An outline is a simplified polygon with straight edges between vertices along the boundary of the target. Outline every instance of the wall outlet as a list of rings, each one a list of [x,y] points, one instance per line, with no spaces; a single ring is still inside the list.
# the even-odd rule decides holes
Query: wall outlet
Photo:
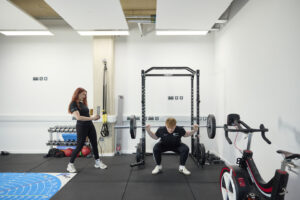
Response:
[[[179,100],[183,100],[183,96],[178,97],[181,99]]]
[[[174,96],[168,96],[168,100],[174,100]]]
[[[131,116],[127,116],[126,120],[127,118],[127,121],[130,121]],[[140,117],[139,116],[135,116],[136,120],[140,120]]]
[[[154,117],[150,116],[149,115],[148,120],[154,120]]]
[[[42,77],[44,76],[39,76],[41,77],[33,77],[33,79],[31,80],[36,81],[47,81],[48,79],[48,77],[46,76]]]
[[[175,100],[178,100],[178,96],[175,96]]]

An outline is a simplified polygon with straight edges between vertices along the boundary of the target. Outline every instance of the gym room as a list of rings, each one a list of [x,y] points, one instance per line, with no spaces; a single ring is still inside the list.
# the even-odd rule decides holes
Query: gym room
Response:
[[[300,43],[300,0],[295,0],[0,0],[0,120],[0,199],[37,200],[73,200],[92,199],[115,200],[180,200],[298,200],[300,195],[300,118],[297,113],[300,109],[299,49]]]

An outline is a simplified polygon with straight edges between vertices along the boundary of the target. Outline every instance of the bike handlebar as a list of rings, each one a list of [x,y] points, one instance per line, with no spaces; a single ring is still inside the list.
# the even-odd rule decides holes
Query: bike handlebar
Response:
[[[254,129],[250,127],[244,122],[240,120],[235,120],[234,123],[238,128],[236,129],[229,129],[227,124],[224,125],[225,137],[229,144],[232,144],[232,142],[228,135],[228,132],[241,132],[247,134],[257,132],[261,132],[261,135],[265,142],[268,142],[266,143],[271,144],[271,141],[265,136],[265,132],[268,132],[268,129],[263,126],[265,125],[261,124],[259,129]],[[240,125],[242,125],[246,128],[244,128]]]

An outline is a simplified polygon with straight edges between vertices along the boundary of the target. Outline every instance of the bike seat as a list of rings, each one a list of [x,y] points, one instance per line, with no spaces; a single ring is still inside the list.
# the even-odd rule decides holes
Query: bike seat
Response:
[[[299,159],[300,158],[300,154],[297,154],[289,152],[283,150],[279,150],[276,152],[283,155],[285,159],[295,159],[295,158]]]

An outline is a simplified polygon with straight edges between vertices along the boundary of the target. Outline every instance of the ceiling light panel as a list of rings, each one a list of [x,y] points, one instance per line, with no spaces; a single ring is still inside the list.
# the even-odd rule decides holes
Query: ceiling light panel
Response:
[[[32,30],[30,31],[36,30],[40,31],[48,29],[32,17],[15,6],[10,2],[6,0],[0,0],[0,30],[4,30],[7,31],[12,30],[16,31],[21,30]]]
[[[205,35],[209,32],[207,31],[200,31],[192,30],[194,31],[182,30],[184,31],[180,30],[182,31],[172,30],[164,31],[160,30],[159,32],[157,29],[156,34],[157,35],[168,35],[166,36],[175,35]]]
[[[83,36],[102,36],[117,35],[117,36],[124,35],[129,35],[129,31],[78,31],[79,34]]]
[[[0,33],[1,33],[7,36],[52,36],[53,34],[51,32],[47,31],[0,31]]]
[[[156,28],[158,30],[162,29],[181,30],[201,30],[205,31],[210,30],[222,14],[228,7],[233,0],[157,0],[157,5]]]
[[[46,3],[51,7],[71,26],[76,30],[128,30],[128,26],[119,0],[45,0]]]

